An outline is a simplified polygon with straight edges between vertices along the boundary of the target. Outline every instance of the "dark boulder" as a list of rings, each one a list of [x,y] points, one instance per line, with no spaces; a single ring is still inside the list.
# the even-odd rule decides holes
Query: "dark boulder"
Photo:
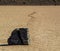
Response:
[[[28,45],[28,41],[27,32],[27,28],[21,28],[13,30],[13,33],[12,31],[11,35],[8,39],[8,45]]]

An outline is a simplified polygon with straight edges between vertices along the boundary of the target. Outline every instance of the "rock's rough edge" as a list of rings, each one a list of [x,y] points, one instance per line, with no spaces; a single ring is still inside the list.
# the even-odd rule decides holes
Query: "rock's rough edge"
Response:
[[[60,0],[0,0],[0,5],[60,5]]]

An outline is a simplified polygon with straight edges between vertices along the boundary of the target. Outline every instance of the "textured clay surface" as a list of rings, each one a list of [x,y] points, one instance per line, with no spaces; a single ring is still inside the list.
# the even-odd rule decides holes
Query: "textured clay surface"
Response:
[[[18,45],[14,46],[0,46],[0,51],[60,51],[60,6],[0,6],[0,44],[4,44],[2,43],[6,44],[7,42],[7,40],[11,34],[12,31],[16,28],[29,28],[28,35],[29,33],[28,37],[29,35],[29,45],[27,46],[22,45],[24,46],[19,45],[17,46]]]

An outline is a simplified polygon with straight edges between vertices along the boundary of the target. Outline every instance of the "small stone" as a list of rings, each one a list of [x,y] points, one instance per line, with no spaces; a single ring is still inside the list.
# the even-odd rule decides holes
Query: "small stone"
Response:
[[[12,34],[11,35],[8,39],[8,45],[28,45],[28,41],[27,32],[27,28],[21,28],[13,30]]]

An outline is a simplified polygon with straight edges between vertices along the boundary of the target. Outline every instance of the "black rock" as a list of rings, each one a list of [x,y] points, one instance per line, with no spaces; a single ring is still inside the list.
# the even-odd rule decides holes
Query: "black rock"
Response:
[[[28,41],[27,32],[27,28],[21,28],[13,30],[12,34],[11,35],[8,39],[8,45],[28,45]]]

